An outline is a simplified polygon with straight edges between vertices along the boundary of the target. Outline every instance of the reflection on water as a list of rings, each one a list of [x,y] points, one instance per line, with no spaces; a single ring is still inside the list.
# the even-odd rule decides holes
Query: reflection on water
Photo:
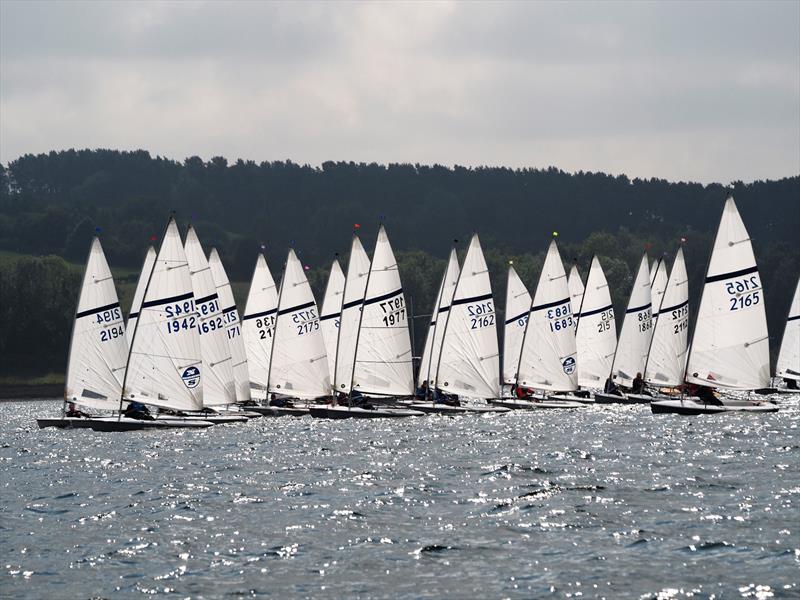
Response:
[[[785,410],[771,415],[728,415],[692,418],[651,415],[648,407],[593,407],[581,410],[378,421],[328,421],[303,418],[262,419],[200,431],[104,433],[36,429],[35,415],[59,412],[56,401],[2,403],[6,420],[0,427],[1,552],[0,596],[40,598],[163,595],[203,597],[495,597],[658,598],[711,597],[775,598],[800,596],[800,398],[779,398]]]

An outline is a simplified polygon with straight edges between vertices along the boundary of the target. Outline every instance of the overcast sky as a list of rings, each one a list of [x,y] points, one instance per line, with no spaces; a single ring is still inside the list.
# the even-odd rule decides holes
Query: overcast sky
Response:
[[[20,155],[74,147],[141,148],[179,160],[191,155],[267,160],[287,159],[316,165],[328,160],[548,167],[707,182],[775,178],[800,174],[800,2],[470,3],[410,3],[24,2],[0,0],[0,160],[4,165]]]

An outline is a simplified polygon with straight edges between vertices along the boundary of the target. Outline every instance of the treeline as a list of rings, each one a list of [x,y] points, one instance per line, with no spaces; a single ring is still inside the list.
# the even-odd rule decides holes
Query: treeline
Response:
[[[292,163],[188,159],[181,163],[140,151],[75,150],[23,156],[0,169],[0,251],[41,257],[0,259],[0,374],[57,370],[64,365],[80,273],[71,263],[83,263],[91,237],[97,229],[126,301],[151,238],[160,238],[167,216],[174,211],[181,225],[193,222],[206,249],[216,244],[233,281],[248,281],[258,252],[263,244],[273,273],[278,280],[288,245],[293,244],[306,264],[320,301],[332,256],[340,252],[344,267],[355,222],[369,250],[380,221],[385,223],[398,256],[404,287],[417,315],[429,313],[449,249],[455,238],[463,249],[472,231],[478,230],[489,264],[498,308],[502,308],[509,259],[533,291],[546,247],[555,230],[566,266],[576,259],[584,279],[592,254],[602,257],[618,314],[622,315],[635,268],[645,248],[652,257],[672,257],[683,237],[695,307],[713,236],[726,194],[733,193],[752,238],[763,277],[773,350],[778,343],[800,266],[797,232],[800,228],[800,177],[725,186],[635,179],[598,173],[566,173],[557,169],[456,168],[407,164],[387,165],[339,162],[314,167]],[[416,320],[415,337],[418,350],[424,340],[425,318]],[[236,285],[241,309],[247,286]]]

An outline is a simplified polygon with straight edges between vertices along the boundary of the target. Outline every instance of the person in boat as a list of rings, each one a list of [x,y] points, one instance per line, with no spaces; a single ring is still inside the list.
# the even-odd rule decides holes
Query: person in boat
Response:
[[[436,387],[434,391],[433,398],[434,403],[444,404],[450,406],[460,406],[461,404],[458,396],[454,394],[449,394],[444,392],[440,388]]]
[[[603,393],[617,395],[621,397],[622,393],[619,387],[613,380],[612,377],[608,377],[605,383]]]
[[[426,379],[416,390],[415,393],[415,398],[421,400],[425,400],[429,399],[430,393],[428,383]]]
[[[518,399],[529,399],[533,395],[533,391],[529,388],[522,386],[516,386],[514,392]]]
[[[71,418],[88,418],[92,416],[76,408],[75,402],[69,402],[67,406],[67,410],[64,416]]]
[[[788,389],[796,390],[799,389],[797,380],[788,378],[784,378],[784,381]]]
[[[143,404],[136,401],[131,401],[128,405],[123,414],[127,418],[142,420],[154,420],[154,418],[147,407]]]
[[[632,382],[631,393],[635,394],[644,395],[649,395],[645,388],[645,383],[641,373],[637,372],[636,376]]]
[[[270,395],[269,406],[280,407],[293,407],[292,401],[287,398],[278,398],[276,394],[274,393]]]
[[[707,386],[698,385],[696,389],[695,394],[699,399],[708,404],[721,405],[723,404],[721,400],[716,396],[712,388]]]
[[[349,399],[350,406],[357,407],[365,409],[374,409],[374,407],[362,393],[358,390],[353,389],[350,394]]]

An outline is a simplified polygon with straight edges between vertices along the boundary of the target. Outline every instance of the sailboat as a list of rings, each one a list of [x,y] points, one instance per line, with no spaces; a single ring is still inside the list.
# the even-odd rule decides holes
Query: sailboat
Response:
[[[568,286],[571,303],[572,314],[575,330],[577,329],[579,319],[580,307],[585,289],[585,287],[582,281],[576,264],[572,264],[568,278]]]
[[[642,257],[632,289],[615,354],[610,376],[615,385],[630,388],[637,374],[643,373],[652,334],[652,303],[648,259],[646,253]],[[595,392],[595,400],[600,403],[646,403],[652,400],[650,396],[625,392],[613,393]]]
[[[252,400],[268,402],[267,390],[269,369],[277,313],[278,295],[275,283],[263,254],[258,254],[242,320],[243,337],[248,364],[249,389]]]
[[[665,261],[659,257],[655,267],[655,271],[651,272],[651,293],[652,315],[652,330],[654,333],[668,281],[668,275]]]
[[[335,364],[337,402],[332,405],[314,405],[310,407],[312,416],[326,418],[363,418],[420,416],[419,411],[387,406],[376,407],[371,404],[354,405],[353,397],[368,397],[373,402],[381,398],[394,400],[413,394],[412,356],[407,311],[397,263],[385,229],[381,224],[372,260],[363,272],[366,255],[357,236],[354,235],[344,293]]]
[[[593,256],[579,311],[579,318],[576,334],[576,342],[578,358],[578,385],[586,389],[602,389],[611,370],[617,343],[615,317],[608,284],[598,257]]]
[[[144,263],[138,279],[126,326],[126,330],[132,332],[135,330],[136,324],[146,288],[156,259],[156,252],[153,246],[149,246],[146,254]],[[127,335],[126,337],[129,348],[132,340],[132,335]]]
[[[688,359],[685,376],[686,384],[698,386],[698,394],[711,389],[750,391],[768,386],[770,375],[768,334],[763,291],[750,239],[733,199],[729,197],[726,201],[711,254]],[[675,400],[658,400],[651,403],[653,413],[702,414],[734,411],[773,412],[779,408],[771,403],[725,398],[711,402],[695,397]]]
[[[345,281],[345,277],[337,257],[333,261],[324,296],[320,319],[328,360],[330,381],[334,380],[335,361]]]
[[[532,300],[530,293],[510,262],[509,267],[505,309],[502,375],[504,385],[512,386],[516,384],[521,351]]]
[[[776,366],[776,376],[784,380],[788,388],[777,388],[778,392],[793,393],[800,393],[798,386],[800,379],[800,278],[799,278],[789,310]]]

